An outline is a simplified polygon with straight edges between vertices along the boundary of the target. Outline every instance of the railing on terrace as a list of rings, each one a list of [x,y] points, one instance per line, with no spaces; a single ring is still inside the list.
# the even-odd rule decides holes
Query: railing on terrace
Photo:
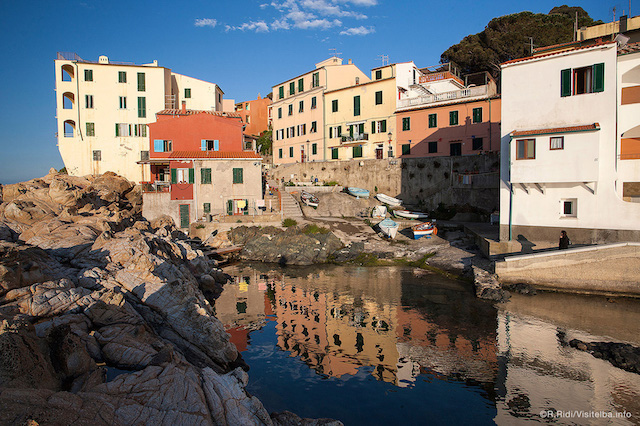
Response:
[[[349,142],[358,141],[362,141],[362,140],[366,141],[370,138],[367,137],[370,136],[366,133],[362,133],[360,134],[356,134],[353,136],[343,136],[341,137],[341,141],[342,143]]]
[[[96,61],[84,60],[78,55],[74,52],[57,52],[56,60],[66,60],[79,62],[86,63],[93,63],[97,64],[100,62]],[[130,62],[113,61],[109,60],[109,64],[122,65],[134,65],[134,63]]]
[[[441,93],[410,98],[400,100],[398,106],[400,108],[410,107],[433,103],[440,102],[450,101],[454,100],[487,95],[488,93],[488,86],[484,85],[485,86],[472,87],[455,91]]]
[[[630,153],[628,154],[620,154],[619,157],[621,160],[625,160],[640,159],[640,153]]]
[[[162,181],[157,181],[153,182],[141,182],[142,190],[145,193],[163,193],[170,192],[170,182]]]

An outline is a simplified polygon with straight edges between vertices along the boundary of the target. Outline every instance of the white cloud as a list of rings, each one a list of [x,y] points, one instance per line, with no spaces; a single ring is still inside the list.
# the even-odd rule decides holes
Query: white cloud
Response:
[[[208,27],[215,28],[217,24],[217,20],[215,19],[203,18],[201,19],[196,19],[194,25],[197,27]]]
[[[271,29],[276,31],[279,30],[288,30],[290,29],[290,25],[285,17],[282,17],[284,18],[278,20],[278,19],[274,20],[270,27]]]
[[[379,3],[378,2],[377,0],[335,0],[336,2],[341,3],[351,3],[357,6],[364,6],[368,7],[371,6],[375,6]]]
[[[299,21],[295,23],[295,27],[301,29],[328,29],[335,26],[342,26],[342,21],[335,19],[332,21],[325,19],[316,19],[312,20]]]
[[[251,21],[247,23],[243,23],[241,26],[237,27],[233,27],[234,30],[248,31],[254,31],[257,33],[264,32],[268,32],[269,28],[267,24],[263,21]]]
[[[356,27],[347,29],[340,32],[339,34],[342,35],[346,35],[350,36],[357,35],[361,35],[359,36],[371,34],[375,32],[375,30],[373,27],[369,27],[359,26],[361,27]]]

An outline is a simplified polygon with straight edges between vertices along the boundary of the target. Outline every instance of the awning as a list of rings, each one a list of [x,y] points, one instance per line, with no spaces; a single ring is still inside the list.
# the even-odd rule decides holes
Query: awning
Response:
[[[595,123],[591,124],[583,125],[560,127],[529,130],[522,130],[512,131],[510,135],[512,138],[530,136],[534,136],[554,134],[560,134],[582,132],[596,131],[600,130],[599,123]]]

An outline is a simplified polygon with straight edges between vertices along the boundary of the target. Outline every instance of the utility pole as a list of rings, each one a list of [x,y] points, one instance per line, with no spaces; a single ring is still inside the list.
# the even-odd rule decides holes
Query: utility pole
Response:
[[[534,47],[533,38],[534,37],[528,37],[530,41],[530,47],[531,55],[533,56]]]
[[[378,59],[379,57],[382,63],[382,66],[388,65],[389,63],[389,59],[388,55],[378,55]]]

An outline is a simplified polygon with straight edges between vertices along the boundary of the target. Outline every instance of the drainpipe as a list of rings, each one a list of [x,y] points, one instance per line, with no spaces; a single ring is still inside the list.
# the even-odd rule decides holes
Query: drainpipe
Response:
[[[491,152],[492,138],[492,124],[491,105],[491,98],[488,99],[489,107],[489,152]],[[487,88],[488,90],[488,85]]]
[[[327,85],[328,77],[328,73],[326,67],[323,67],[323,68],[325,72],[325,85],[322,91],[323,118],[323,124],[322,122],[323,132],[322,138],[323,144],[323,161],[326,161],[327,154],[326,149],[326,133],[325,129],[326,119],[325,92]]]
[[[76,101],[77,110],[78,114],[78,129],[81,139],[82,142],[83,140],[83,136],[81,128],[80,119],[80,101],[79,80],[79,71],[78,67],[77,62],[73,61],[76,69],[76,74],[77,94],[78,98]],[[63,138],[64,136],[64,122],[63,124]]]
[[[195,217],[196,221],[198,219],[198,215],[197,190],[197,185],[196,180],[197,182],[196,175],[195,161],[196,160],[192,159],[192,165],[194,172],[194,192],[193,190],[194,198],[194,207]]]
[[[512,239],[512,216],[513,194],[513,185],[511,181],[511,143],[512,139],[510,134],[509,137],[510,137],[508,145],[508,170],[509,188],[510,192],[509,207],[509,220],[508,224],[509,236],[509,241],[513,240]]]

